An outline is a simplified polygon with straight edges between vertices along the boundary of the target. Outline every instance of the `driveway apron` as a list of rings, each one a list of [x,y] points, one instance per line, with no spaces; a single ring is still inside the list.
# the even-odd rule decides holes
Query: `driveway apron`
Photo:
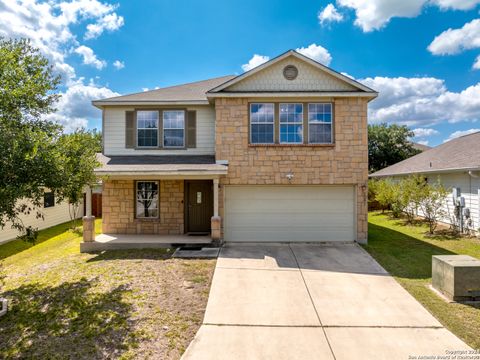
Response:
[[[216,267],[203,324],[185,353],[182,359],[405,359],[412,357],[446,355],[448,351],[470,350],[470,348],[448,331],[382,268],[372,257],[356,244],[323,245],[299,244],[229,244],[221,250]]]

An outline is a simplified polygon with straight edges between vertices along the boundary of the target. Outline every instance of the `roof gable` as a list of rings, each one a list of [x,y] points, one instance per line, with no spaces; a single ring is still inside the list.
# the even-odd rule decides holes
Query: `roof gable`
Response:
[[[291,50],[265,63],[210,90],[210,94],[222,92],[362,92],[375,93],[375,91],[307,57],[292,50]],[[298,74],[296,78],[292,80],[287,80],[283,74],[284,68],[288,65],[294,65],[298,70]]]

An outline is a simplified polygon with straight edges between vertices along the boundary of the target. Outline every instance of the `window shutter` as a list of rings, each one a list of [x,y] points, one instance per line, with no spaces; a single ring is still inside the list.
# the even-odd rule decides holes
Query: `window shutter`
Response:
[[[187,111],[187,148],[195,148],[196,146],[196,111]]]
[[[134,111],[126,111],[125,133],[126,136],[125,140],[126,148],[134,148],[136,143],[135,138],[135,126]]]

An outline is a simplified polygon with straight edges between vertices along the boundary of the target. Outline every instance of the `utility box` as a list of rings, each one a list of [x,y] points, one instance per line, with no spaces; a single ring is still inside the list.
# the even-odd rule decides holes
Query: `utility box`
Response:
[[[432,286],[437,290],[443,294],[449,299],[455,301],[471,301],[480,300],[480,260],[466,255],[437,255],[432,257]]]

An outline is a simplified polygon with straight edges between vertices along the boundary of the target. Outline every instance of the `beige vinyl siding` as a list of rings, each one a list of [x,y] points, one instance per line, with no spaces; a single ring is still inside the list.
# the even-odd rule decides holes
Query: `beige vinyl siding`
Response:
[[[306,242],[355,241],[355,192],[353,186],[293,186],[266,185],[264,186],[225,186],[225,240],[237,242]]]
[[[21,216],[25,226],[31,226],[39,229],[43,229],[69,221],[70,221],[69,207],[68,203],[64,202],[51,207],[39,209],[44,215],[44,219],[36,219],[36,212],[32,212],[31,214]],[[11,226],[8,222],[4,229],[0,229],[0,244],[15,239],[18,235],[17,230],[11,228]],[[83,217],[83,201],[78,210],[79,218]]]
[[[228,87],[228,91],[353,91],[357,89],[351,85],[305,62],[295,58],[290,57],[260,71],[252,76],[245,79],[233,85]],[[296,79],[292,80],[287,80],[283,75],[283,68],[288,65],[294,65],[298,70],[298,75]]]
[[[181,149],[142,149],[126,148],[125,139],[126,124],[125,117],[125,111],[134,111],[135,107],[107,107],[104,111],[104,154],[107,155],[194,155],[213,155],[215,152],[215,113],[213,106],[188,106],[187,109],[196,111],[197,141],[195,148]],[[184,108],[183,107],[169,107],[172,108]]]

